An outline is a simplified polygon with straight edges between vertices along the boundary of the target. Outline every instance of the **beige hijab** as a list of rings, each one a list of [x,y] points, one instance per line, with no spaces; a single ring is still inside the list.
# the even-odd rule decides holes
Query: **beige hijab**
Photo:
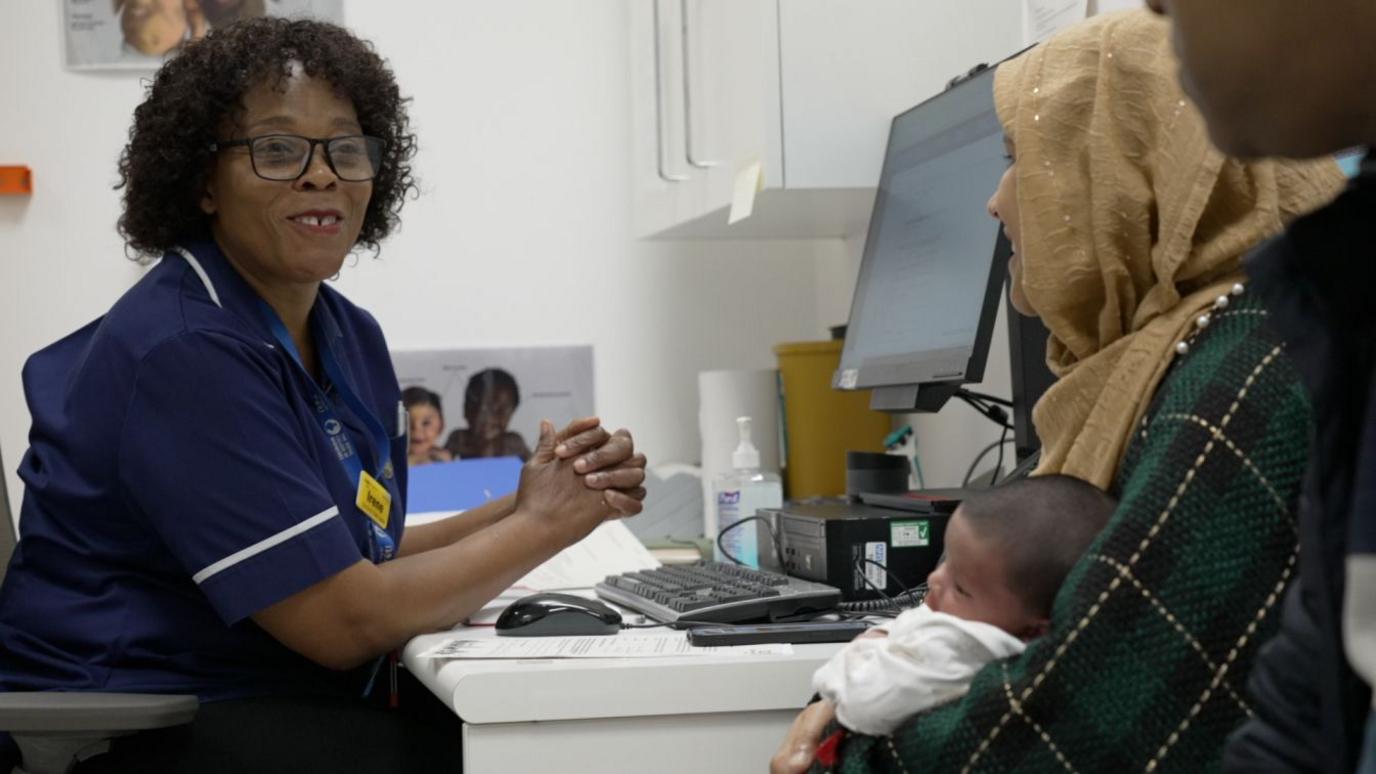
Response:
[[[1240,258],[1251,246],[1280,231],[1291,218],[1318,207],[1339,192],[1343,177],[1334,162],[1245,162],[1224,157],[1210,145],[1202,118],[1180,91],[1166,23],[1143,10],[1100,16],[1067,30],[997,70],[995,81],[996,107],[1016,153],[1023,290],[1050,332],[1046,361],[1058,380],[1034,408],[1034,420],[1044,448],[1037,474],[1062,472],[1106,488],[1111,484],[1128,441],[1175,354],[1175,345],[1191,332],[1198,317],[1240,280]]]

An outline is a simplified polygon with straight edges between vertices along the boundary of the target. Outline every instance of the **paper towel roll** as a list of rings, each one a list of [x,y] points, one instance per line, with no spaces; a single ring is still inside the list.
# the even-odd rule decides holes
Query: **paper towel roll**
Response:
[[[739,441],[736,417],[747,416],[752,418],[752,441],[759,451],[761,469],[778,473],[780,469],[779,399],[777,371],[773,369],[707,371],[699,373],[699,416],[704,504],[704,535],[715,538],[716,532],[716,517],[711,489],[713,480],[719,475],[732,469],[731,456]]]

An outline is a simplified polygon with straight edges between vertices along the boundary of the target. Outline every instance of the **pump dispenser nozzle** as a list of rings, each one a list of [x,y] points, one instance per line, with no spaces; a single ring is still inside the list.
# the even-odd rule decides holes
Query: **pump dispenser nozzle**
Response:
[[[738,470],[757,470],[760,465],[760,455],[758,450],[752,443],[751,436],[752,418],[748,416],[743,416],[736,419],[739,435],[739,443],[732,456],[733,467]]]

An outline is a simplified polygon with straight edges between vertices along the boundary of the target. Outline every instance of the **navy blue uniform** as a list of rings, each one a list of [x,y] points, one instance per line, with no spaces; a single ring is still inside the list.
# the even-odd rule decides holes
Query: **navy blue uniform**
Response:
[[[336,456],[339,439],[328,436],[311,405],[319,388],[274,338],[259,298],[211,241],[169,253],[103,317],[29,358],[22,377],[33,426],[20,474],[26,486],[20,521],[21,539],[0,598],[0,690],[77,690],[194,693],[207,700],[286,693],[359,694],[367,675],[331,672],[290,651],[254,624],[249,616],[365,559],[379,559],[371,521],[354,506],[358,486]],[[322,359],[328,346],[362,404],[372,409],[389,438],[391,465],[381,468],[378,444],[332,383],[324,391],[366,469],[378,477],[393,495],[386,537],[399,546],[404,525],[406,439],[399,390],[382,332],[373,317],[323,285],[312,313]]]

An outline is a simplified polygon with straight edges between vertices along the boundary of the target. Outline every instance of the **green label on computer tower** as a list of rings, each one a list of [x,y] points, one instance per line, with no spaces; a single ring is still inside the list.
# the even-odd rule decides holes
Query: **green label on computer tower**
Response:
[[[897,521],[891,522],[891,534],[890,543],[894,548],[907,547],[924,547],[930,545],[930,526],[928,520],[916,520],[914,521]]]

